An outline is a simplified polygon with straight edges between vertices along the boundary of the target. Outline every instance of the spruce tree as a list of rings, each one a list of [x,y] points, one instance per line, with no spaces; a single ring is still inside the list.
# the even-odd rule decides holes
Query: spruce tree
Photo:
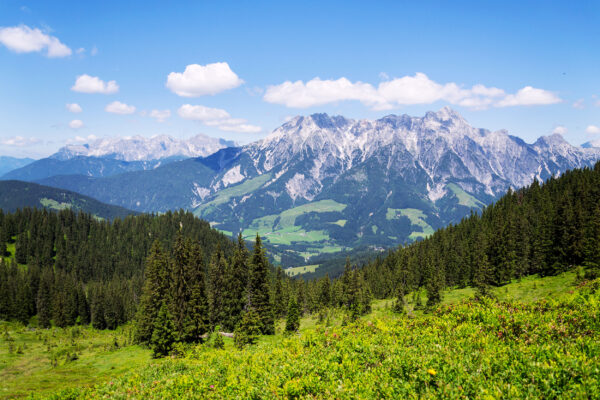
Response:
[[[169,311],[169,307],[163,302],[156,318],[153,331],[150,342],[150,346],[153,352],[153,357],[156,358],[162,357],[168,355],[172,350],[173,346],[176,341],[176,329]]]
[[[106,329],[105,312],[105,299],[102,287],[98,286],[95,290],[92,299],[90,307],[91,311],[91,320],[92,326],[96,329]]]
[[[43,328],[47,328],[50,327],[50,322],[52,315],[52,290],[54,278],[51,269],[47,268],[43,270],[40,281],[37,297],[37,305],[38,325]]]
[[[204,264],[202,250],[198,243],[193,243],[191,246],[187,280],[189,289],[189,296],[184,324],[186,337],[187,341],[196,342],[200,340],[202,335],[208,331],[209,323],[208,302],[205,287],[205,283]]]
[[[260,333],[270,335],[275,333],[274,315],[270,299],[269,276],[269,264],[264,251],[261,240],[259,235],[257,234],[253,253],[250,264],[250,272],[248,290],[248,309],[256,313],[259,320]]]
[[[227,269],[226,263],[226,259],[220,247],[218,247],[211,259],[209,266],[209,293],[208,297],[209,305],[209,317],[211,326],[214,330],[214,327],[221,324],[227,317],[224,302],[226,278],[225,273]]]
[[[279,266],[276,271],[275,282],[275,286],[273,296],[273,310],[276,318],[282,318],[286,313],[287,305],[284,300],[283,278],[284,274],[283,270]]]
[[[475,248],[474,259],[476,264],[476,268],[474,276],[474,282],[477,292],[477,297],[488,297],[492,295],[490,282],[492,281],[492,273],[493,275],[492,267],[488,259],[486,250],[487,248],[487,238],[485,233],[481,232],[477,235],[478,239],[475,244]]]
[[[300,322],[300,312],[298,304],[295,296],[291,296],[288,306],[286,324],[286,332],[294,332],[298,331]]]
[[[234,343],[237,348],[241,349],[247,345],[255,343],[261,333],[262,322],[260,317],[254,309],[249,307],[248,309],[243,312],[239,323],[234,332]]]
[[[7,249],[7,245],[6,243],[8,240],[5,230],[1,223],[0,224],[0,259],[1,259],[8,255]]]
[[[319,297],[318,301],[319,305],[319,308],[325,308],[330,306],[331,302],[331,286],[330,279],[328,274],[320,280],[319,289]]]
[[[162,305],[166,300],[169,284],[169,275],[168,262],[158,241],[154,241],[146,261],[145,274],[145,279],[135,324],[135,342],[149,344],[154,328],[155,320]]]
[[[226,288],[223,301],[226,312],[226,317],[222,327],[230,332],[234,330],[240,320],[242,312],[246,304],[247,295],[248,277],[249,272],[248,267],[248,261],[249,255],[247,250],[241,233],[239,233],[235,249],[233,256],[228,264],[227,281],[225,282]]]
[[[178,340],[185,340],[185,319],[187,312],[187,307],[189,299],[189,291],[187,279],[188,259],[188,248],[180,231],[177,236],[173,250],[173,261],[171,270],[170,306],[170,313]]]

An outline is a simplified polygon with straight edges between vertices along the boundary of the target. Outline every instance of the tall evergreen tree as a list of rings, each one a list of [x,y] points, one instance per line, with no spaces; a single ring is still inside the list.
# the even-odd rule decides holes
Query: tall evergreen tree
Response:
[[[184,324],[186,336],[186,340],[196,342],[200,340],[201,336],[209,331],[209,310],[205,287],[205,268],[203,258],[202,249],[198,243],[193,243],[191,246],[187,281],[189,288],[189,297],[187,307],[187,312]]]
[[[237,326],[240,320],[242,312],[246,304],[248,280],[249,269],[248,262],[249,255],[247,250],[241,233],[239,233],[234,253],[232,258],[228,265],[227,278],[226,285],[227,289],[224,294],[224,304],[226,311],[226,318],[223,322],[223,328],[231,332]]]
[[[52,272],[48,267],[42,271],[37,297],[37,305],[38,325],[43,328],[46,328],[50,327],[50,323],[52,316],[52,290],[54,279]]]
[[[274,315],[270,299],[269,276],[269,264],[264,251],[261,240],[257,233],[253,254],[250,263],[250,271],[248,289],[248,301],[247,309],[255,312],[258,317],[260,330],[262,334],[270,335],[275,333]]]
[[[157,358],[168,355],[172,351],[173,345],[176,341],[177,332],[171,316],[169,312],[169,308],[164,301],[160,308],[154,324],[154,328],[150,342],[150,346],[153,352],[153,357]]]
[[[188,259],[189,257],[188,248],[180,231],[176,238],[173,250],[173,261],[171,269],[170,307],[170,313],[175,329],[177,339],[181,340],[185,340],[185,319],[187,312],[187,307],[189,299],[189,288],[187,280]]]
[[[219,247],[211,259],[209,266],[209,278],[208,276],[209,288],[208,298],[209,304],[209,316],[211,327],[212,328],[223,323],[227,318],[224,301],[226,286],[226,282],[225,273],[228,268],[226,258]]]
[[[293,332],[298,331],[300,323],[300,312],[298,304],[296,300],[295,296],[291,296],[289,301],[287,313],[286,328],[286,332]]]
[[[167,299],[167,294],[169,286],[169,279],[170,275],[168,266],[168,262],[158,241],[154,241],[146,261],[145,280],[136,318],[135,331],[135,338],[138,343],[144,343],[149,344],[154,328],[155,321],[161,306]]]

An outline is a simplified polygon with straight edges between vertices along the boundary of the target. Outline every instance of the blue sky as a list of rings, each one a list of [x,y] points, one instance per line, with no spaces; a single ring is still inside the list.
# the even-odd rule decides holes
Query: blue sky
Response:
[[[0,8],[0,155],[45,157],[75,138],[167,134],[182,138],[201,133],[245,143],[262,138],[290,116],[318,112],[373,119],[389,114],[421,115],[449,104],[473,125],[493,130],[505,129],[529,142],[556,131],[575,145],[600,136],[600,2],[503,1],[375,2],[262,2],[196,1],[192,2],[136,1],[39,2],[2,0]],[[66,104],[77,104],[82,112],[69,112]]]

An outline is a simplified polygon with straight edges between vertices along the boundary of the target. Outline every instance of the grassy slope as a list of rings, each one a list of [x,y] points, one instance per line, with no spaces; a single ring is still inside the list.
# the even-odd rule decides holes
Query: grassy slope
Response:
[[[134,345],[122,346],[128,342],[128,333],[123,328],[114,332],[99,331],[89,328],[78,328],[42,330],[30,330],[17,324],[9,323],[0,323],[1,340],[0,351],[0,398],[24,397],[31,393],[41,394],[75,386],[82,386],[108,381],[113,377],[146,365],[150,360],[150,351]],[[9,353],[6,330],[14,340],[15,349],[20,346],[23,350],[23,354]],[[77,353],[78,360],[67,362],[67,353]],[[56,358],[56,366],[52,365],[52,358]],[[114,347],[115,340],[119,343],[119,347]]]
[[[413,390],[424,390],[423,397],[434,396],[426,387],[432,377],[426,371],[433,367],[438,373],[436,382],[452,392],[446,392],[446,397],[458,397],[456,378],[464,382],[463,389],[473,397],[484,397],[483,392],[473,392],[479,383],[459,374],[462,369],[480,366],[482,371],[471,370],[475,377],[500,376],[489,381],[498,383],[498,379],[515,379],[516,373],[542,378],[573,373],[586,381],[581,390],[589,390],[590,378],[598,379],[600,354],[598,331],[563,342],[557,339],[528,345],[518,341],[504,342],[498,339],[496,332],[488,332],[486,326],[498,323],[498,315],[485,323],[468,321],[483,316],[482,311],[459,308],[467,319],[456,334],[449,327],[461,314],[445,318],[417,312],[414,319],[401,318],[391,312],[393,300],[378,300],[373,303],[373,312],[363,318],[363,323],[346,328],[342,327],[343,315],[336,311],[329,312],[319,324],[315,315],[301,319],[301,336],[290,338],[280,334],[261,338],[259,345],[240,352],[234,349],[231,340],[226,338],[226,351],[207,349],[200,346],[189,359],[150,361],[148,350],[130,346],[116,350],[111,347],[115,333],[95,331],[86,327],[76,341],[81,359],[52,368],[49,355],[58,349],[70,348],[69,330],[44,331],[41,336],[12,324],[7,324],[17,344],[28,343],[23,355],[7,355],[7,342],[3,339],[0,346],[0,398],[8,398],[32,392],[42,396],[59,389],[106,382],[91,392],[76,392],[73,396],[144,397],[159,398],[164,394],[177,395],[180,389],[199,397],[246,398],[253,393],[267,397],[308,396],[309,390],[323,390],[321,396],[344,398],[395,395],[391,387],[380,387],[383,383],[393,386],[396,378],[389,380],[389,369],[402,364],[405,384]],[[515,300],[531,303],[539,299],[569,299],[575,289],[576,272],[568,272],[555,277],[528,277],[495,290],[499,300]],[[444,305],[457,304],[473,295],[472,288],[447,290],[444,294]],[[500,310],[508,316],[536,324],[536,318],[544,313],[529,311],[524,315]],[[328,343],[323,330],[338,334],[340,342]],[[120,344],[127,340],[128,333],[126,328],[116,333]],[[543,320],[538,324],[545,329],[562,323]],[[571,352],[564,360],[556,360],[556,353]],[[589,346],[585,357],[580,354],[582,346]],[[391,359],[377,360],[380,354],[388,354]],[[514,370],[514,363],[531,371]],[[413,308],[412,295],[408,295],[409,308]],[[283,321],[279,321],[278,332],[283,330]],[[491,396],[502,396],[488,388]],[[337,383],[323,384],[335,377]],[[514,392],[513,397],[523,396],[521,392]],[[44,341],[57,347],[48,348]],[[420,389],[408,383],[423,385]],[[67,396],[68,392],[62,392],[59,398]],[[377,328],[367,325],[370,320]],[[509,388],[500,389],[505,395]],[[598,308],[598,294],[595,299]]]
[[[271,244],[278,244],[289,245],[293,242],[316,242],[328,240],[329,236],[327,232],[319,230],[311,231],[306,231],[301,227],[295,225],[296,218],[301,215],[312,212],[323,212],[342,211],[346,205],[330,200],[321,200],[293,208],[276,215],[269,215],[253,220],[249,227],[243,231],[243,236],[248,239],[253,238],[258,232],[265,241]]]

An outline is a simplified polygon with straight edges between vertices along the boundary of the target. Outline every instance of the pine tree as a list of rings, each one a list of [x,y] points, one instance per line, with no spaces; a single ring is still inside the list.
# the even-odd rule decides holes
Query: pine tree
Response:
[[[170,314],[175,327],[175,330],[178,340],[185,340],[185,317],[187,313],[187,306],[189,298],[189,291],[187,279],[188,257],[188,249],[180,231],[177,236],[173,250],[173,262],[171,270],[170,307]]]
[[[275,282],[275,287],[273,295],[273,309],[276,318],[280,318],[284,316],[286,312],[286,304],[284,300],[283,278],[284,276],[283,270],[279,266],[276,271]]]
[[[52,289],[54,278],[51,270],[47,268],[41,274],[40,283],[37,296],[37,305],[38,325],[43,328],[47,328],[50,327],[50,323],[52,312]]]
[[[327,273],[326,276],[321,279],[319,285],[319,296],[318,300],[319,308],[325,308],[330,306],[331,302],[331,288],[330,279]]]
[[[209,309],[209,318],[211,326],[214,330],[214,327],[221,324],[226,318],[226,312],[224,304],[225,288],[226,281],[225,277],[225,273],[227,269],[226,260],[220,246],[213,255],[209,267],[209,291],[208,295]]]
[[[474,245],[474,259],[476,264],[476,268],[474,278],[474,282],[477,292],[477,297],[488,297],[492,295],[490,282],[493,280],[492,275],[493,273],[491,264],[489,262],[486,251],[487,247],[487,239],[485,233],[480,232],[477,241]]]
[[[169,276],[168,262],[158,241],[154,241],[146,261],[146,268],[145,273],[146,277],[136,317],[135,330],[135,342],[148,344],[152,336],[155,321],[162,303],[166,301],[169,282],[168,276]]]
[[[262,322],[260,317],[256,311],[252,308],[249,308],[243,312],[240,322],[234,332],[234,342],[237,348],[241,349],[247,345],[255,343],[261,333],[261,328]]]
[[[92,297],[91,306],[90,305],[91,313],[91,318],[92,326],[96,329],[106,329],[105,312],[105,302],[104,295],[103,291],[101,287],[97,287]]]
[[[300,312],[298,304],[295,296],[291,296],[290,299],[287,312],[286,329],[287,332],[293,332],[298,331],[300,322]]]
[[[7,255],[8,255],[6,242],[8,241],[7,235],[4,228],[0,221],[0,259],[1,259]]]
[[[242,312],[246,304],[248,280],[248,259],[249,255],[247,250],[241,233],[239,233],[238,238],[233,256],[231,260],[228,264],[228,269],[226,285],[227,289],[224,295],[224,305],[226,312],[226,318],[223,324],[224,328],[231,332],[238,324],[240,320]]]
[[[15,255],[16,261],[20,264],[27,264],[29,248],[28,234],[25,232],[18,235],[15,245]]]
[[[176,339],[176,329],[168,308],[165,302],[163,302],[156,318],[153,331],[150,342],[150,346],[153,352],[153,357],[156,358],[166,356],[171,352]]]
[[[352,268],[349,257],[346,257],[345,267],[344,268],[344,272],[342,276],[342,282],[343,300],[342,302],[345,307],[349,309],[351,305],[350,290],[352,275]]]
[[[190,293],[187,306],[188,311],[184,322],[186,337],[188,341],[196,342],[200,340],[202,335],[208,331],[209,324],[208,311],[208,302],[205,289],[204,264],[202,250],[199,244],[195,243],[191,247],[187,280]]]
[[[248,309],[253,311],[258,315],[261,334],[271,335],[275,333],[274,315],[270,299],[269,276],[269,264],[264,252],[259,234],[257,234],[252,258],[250,264],[250,272],[248,290]]]

